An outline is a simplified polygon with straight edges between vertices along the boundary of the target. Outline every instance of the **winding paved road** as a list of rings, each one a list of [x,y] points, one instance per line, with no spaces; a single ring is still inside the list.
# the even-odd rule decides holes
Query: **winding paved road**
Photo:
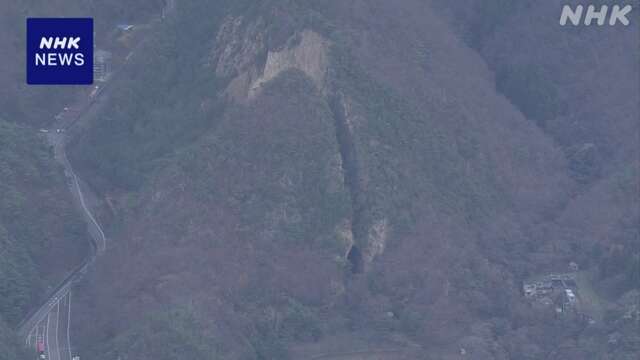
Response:
[[[24,336],[26,345],[35,349],[38,342],[43,342],[46,350],[47,359],[54,360],[72,360],[72,351],[69,331],[71,315],[71,286],[84,275],[90,265],[94,262],[97,255],[105,251],[106,247],[106,237],[102,229],[89,208],[79,180],[66,156],[64,148],[65,142],[64,133],[49,132],[46,137],[54,149],[55,159],[63,165],[70,190],[77,205],[81,210],[87,224],[87,229],[90,236],[90,252],[88,256],[58,287],[52,294],[44,305],[28,316],[21,324],[18,332]]]
[[[65,146],[68,141],[65,130],[73,130],[82,118],[89,118],[100,110],[101,106],[107,104],[109,84],[122,72],[115,70],[110,78],[109,82],[101,84],[100,89],[94,95],[89,97],[76,106],[77,113],[66,112],[57,117],[53,128],[46,133],[46,139],[53,146],[55,159],[64,167],[67,183],[77,206],[82,212],[89,233],[90,251],[84,261],[65,279],[61,283],[49,296],[44,304],[30,312],[18,326],[18,332],[25,340],[25,345],[35,350],[39,341],[45,345],[45,354],[49,360],[73,360],[73,354],[70,336],[71,316],[71,289],[74,283],[81,279],[98,256],[106,250],[107,239],[103,230],[91,210],[82,189],[82,182],[75,173],[66,155]],[[174,13],[176,6],[176,0],[166,0],[160,16],[152,20],[149,25],[154,26],[162,22],[164,18]],[[129,61],[143,45],[146,39],[139,42],[127,56],[123,66],[127,65]],[[58,132],[57,129],[63,129],[63,132]]]

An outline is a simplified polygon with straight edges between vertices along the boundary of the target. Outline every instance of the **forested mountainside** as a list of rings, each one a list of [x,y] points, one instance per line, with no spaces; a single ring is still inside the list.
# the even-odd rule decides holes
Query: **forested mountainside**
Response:
[[[148,43],[118,83],[107,110],[75,144],[73,157],[93,184],[115,201],[114,246],[86,290],[86,350],[93,356],[173,359],[183,357],[258,359],[307,358],[320,353],[369,349],[395,349],[387,358],[459,358],[461,349],[475,358],[627,359],[639,354],[637,328],[622,319],[638,296],[637,126],[638,68],[628,48],[639,36],[636,28],[565,30],[557,27],[556,10],[527,2],[509,7],[496,2],[471,4],[482,11],[459,12],[458,4],[422,1],[271,1],[204,1],[178,5],[177,12]],[[564,272],[570,262],[578,263],[600,306],[593,309],[596,324],[532,306],[521,294],[523,281],[538,275]],[[606,344],[613,334],[617,345]]]
[[[96,16],[96,33],[104,33],[118,21],[130,21],[141,14],[145,15],[163,2],[139,1],[133,6],[123,1],[106,4],[100,1],[50,1],[44,2],[0,0],[0,46],[4,50],[0,65],[0,184],[0,360],[26,359],[33,355],[24,352],[15,332],[17,325],[29,311],[42,302],[51,290],[83,260],[87,253],[87,236],[85,226],[71,199],[62,170],[54,160],[52,151],[46,143],[44,134],[38,134],[38,128],[51,125],[54,117],[78,93],[79,87],[35,87],[26,85],[24,60],[26,18],[42,16]]]
[[[76,169],[102,199],[110,245],[77,291],[72,334],[82,358],[101,359],[388,359],[635,359],[640,356],[639,107],[638,26],[564,28],[557,25],[562,2],[508,1],[378,0],[177,0],[174,12],[150,30],[102,95],[106,105],[86,123],[67,149]],[[47,88],[33,90],[14,80],[22,70],[5,64],[0,74],[13,87],[2,90],[14,99],[0,104],[0,114],[17,124],[46,125],[67,99],[77,95],[71,87],[54,95]],[[143,21],[162,2],[146,1],[109,5],[59,0],[61,15],[89,14],[100,20],[96,37],[120,21]],[[525,297],[524,286],[551,274],[569,273],[580,300],[579,310],[566,309],[560,298],[549,298],[550,305]],[[17,139],[29,139],[30,133],[12,124]],[[49,93],[52,107],[34,105]],[[70,14],[62,10],[73,4],[82,9]],[[33,117],[31,107],[49,115]],[[12,5],[14,13],[28,8]]]
[[[0,359],[19,359],[21,348],[12,330],[29,310],[43,300],[47,292],[66,276],[71,269],[81,262],[86,252],[85,228],[67,194],[61,169],[54,165],[52,152],[46,147],[44,141],[31,129],[0,120],[0,191],[2,195],[0,205]]]

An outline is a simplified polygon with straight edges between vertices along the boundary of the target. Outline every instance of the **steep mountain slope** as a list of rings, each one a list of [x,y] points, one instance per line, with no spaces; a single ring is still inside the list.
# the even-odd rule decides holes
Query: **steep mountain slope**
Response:
[[[630,44],[637,43],[640,32],[637,26],[601,27],[562,27],[557,24],[561,8],[567,2],[553,1],[543,7],[527,1],[507,6],[500,0],[493,0],[488,7],[479,2],[474,2],[467,8],[501,8],[491,17],[482,12],[472,13],[463,11],[461,2],[455,4],[436,2],[440,11],[450,14],[459,31],[487,62],[496,75],[496,87],[532,121],[552,137],[562,147],[570,161],[571,175],[580,182],[588,184],[616,171],[637,159],[638,129],[637,116],[639,87],[636,57],[637,49]],[[614,4],[603,0],[602,4]],[[539,50],[532,53],[532,47]]]
[[[80,263],[86,252],[86,241],[84,237],[84,228],[65,190],[64,177],[61,170],[54,165],[52,153],[33,130],[0,121],[0,190],[3,195],[0,201],[0,333],[0,353],[11,359],[18,358],[18,344],[9,345],[7,340],[15,336],[11,331],[30,309],[41,302],[49,289],[57,285],[73,267]]]
[[[594,280],[611,301],[636,298],[640,287],[640,221],[638,213],[638,145],[640,141],[639,105],[640,91],[638,57],[637,43],[640,33],[638,26],[591,28],[557,27],[560,8],[567,2],[554,1],[542,6],[534,2],[520,2],[507,7],[504,1],[496,0],[488,8],[501,9],[487,17],[488,12],[465,13],[459,4],[438,2],[440,11],[456,16],[457,20],[451,20],[471,45],[475,47],[496,73],[497,90],[503,93],[546,133],[553,137],[569,160],[569,175],[581,185],[572,192],[571,200],[547,231],[555,237],[539,253],[544,254],[554,252],[570,261],[575,260],[589,268]],[[623,325],[622,314],[638,304],[636,299],[612,305],[607,309],[610,315],[604,327],[582,339],[622,335],[622,341],[629,345],[609,351],[612,358],[624,358],[625,351],[637,353],[638,330]],[[575,344],[566,346],[577,356],[585,357],[588,351],[583,342],[581,351]],[[470,8],[487,10],[485,2],[475,2]],[[632,3],[636,15],[639,3]],[[603,0],[602,4],[614,4]]]
[[[20,358],[26,358],[28,356],[22,347],[21,343],[9,325],[4,322],[4,320],[0,319],[0,359],[4,360],[8,360]]]
[[[328,302],[340,288],[341,273],[338,259],[344,255],[345,242],[338,239],[347,219],[349,203],[341,178],[340,164],[330,111],[306,79],[295,72],[274,81],[250,107],[233,110],[216,124],[217,132],[202,137],[198,142],[176,155],[175,165],[168,166],[140,197],[138,204],[125,218],[138,220],[125,222],[121,242],[95,282],[103,285],[113,278],[130,279],[97,291],[98,307],[108,316],[100,318],[111,326],[126,325],[131,314],[150,309],[159,309],[168,304],[188,306],[209,326],[215,325],[218,318],[228,319],[237,313],[238,319],[228,324],[232,329],[241,328],[243,323],[261,315],[252,307],[283,306],[298,301],[319,306]],[[282,329],[296,336],[304,336],[297,327],[306,325],[285,322]],[[144,356],[145,350],[134,345],[127,349],[137,356]],[[233,310],[232,305],[244,307]]]
[[[588,349],[598,359],[603,331],[582,337],[583,322],[561,322],[550,313],[533,309],[520,296],[521,280],[542,271],[561,271],[574,256],[586,265],[586,254],[574,246],[582,223],[602,219],[596,211],[579,214],[585,203],[603,201],[586,187],[595,180],[577,176],[568,150],[576,144],[561,142],[562,134],[547,126],[559,118],[542,123],[513,96],[521,82],[509,79],[497,88],[491,57],[471,49],[426,1],[407,0],[399,4],[379,0],[311,2],[285,0],[260,2],[193,2],[179,6],[176,18],[168,21],[122,79],[107,111],[74,146],[74,159],[97,187],[115,201],[114,245],[84,291],[83,330],[81,335],[88,355],[97,358],[177,359],[181,358],[282,359],[324,347],[328,352],[334,336],[349,344],[408,349],[426,358],[457,359],[462,347],[477,359],[539,359],[552,352],[554,358],[581,359]],[[632,247],[636,199],[610,204],[627,210],[603,220]],[[631,194],[638,173],[624,169],[606,187],[622,182],[622,193]],[[608,158],[626,165],[634,141],[628,136],[625,150]],[[580,340],[583,353],[566,344]],[[637,108],[631,107],[624,114],[637,115]],[[565,100],[574,107],[577,99]]]
[[[130,21],[161,7],[162,1],[139,1],[133,6],[128,2],[74,1],[64,0],[43,2],[0,0],[0,46],[3,50],[3,58],[0,62],[0,179],[0,285],[0,360],[26,359],[34,354],[25,354],[14,330],[18,322],[35,306],[40,304],[51,289],[82,261],[87,251],[86,229],[72,202],[62,170],[55,163],[52,152],[45,144],[45,140],[36,134],[38,128],[50,126],[55,116],[79,93],[80,87],[27,86],[25,74],[26,17],[62,17],[102,15],[96,18],[95,27],[98,35],[108,34],[116,21]],[[99,44],[105,36],[98,36]]]

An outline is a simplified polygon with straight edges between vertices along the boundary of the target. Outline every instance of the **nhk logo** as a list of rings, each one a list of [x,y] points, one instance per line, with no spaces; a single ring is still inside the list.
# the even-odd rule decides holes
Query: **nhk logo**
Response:
[[[583,25],[590,26],[594,21],[598,26],[602,26],[606,24],[613,26],[621,24],[627,27],[630,23],[628,16],[633,9],[631,5],[619,6],[621,5],[615,5],[611,7],[603,5],[598,8],[596,6],[592,5],[587,6],[585,11],[585,6],[579,5],[573,7],[569,5],[565,5],[562,10],[559,22],[561,26],[566,26],[569,20],[573,26]]]
[[[71,65],[72,61],[75,66],[84,66],[84,53],[69,53],[41,52],[35,54],[36,66],[57,66],[55,65],[67,66]],[[80,37],[68,38],[62,37],[64,38],[55,37],[55,41],[53,37],[45,38],[44,36],[41,40],[39,48],[40,50],[47,49],[71,49],[80,50],[79,45]]]
[[[27,84],[93,84],[93,19],[87,18],[27,18]]]

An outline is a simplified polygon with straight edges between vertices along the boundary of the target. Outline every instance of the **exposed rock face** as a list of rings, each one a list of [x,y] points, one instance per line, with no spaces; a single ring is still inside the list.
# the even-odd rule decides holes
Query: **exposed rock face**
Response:
[[[273,79],[285,70],[296,69],[301,71],[311,78],[318,89],[323,89],[328,61],[328,43],[321,35],[309,30],[304,30],[300,36],[300,40],[298,44],[292,47],[284,49],[280,51],[269,52],[265,66],[262,75],[254,81],[249,90],[249,98],[254,97],[263,84]]]
[[[381,255],[384,253],[386,243],[388,236],[388,220],[384,218],[377,221],[373,224],[369,230],[367,245],[365,252],[364,258],[365,262],[365,270],[367,264],[372,262],[376,256]]]
[[[384,214],[377,216],[373,222],[366,221],[372,210],[365,200],[369,176],[368,169],[363,169],[359,164],[359,159],[356,144],[359,134],[357,130],[358,124],[366,123],[367,119],[357,110],[358,104],[348,97],[341,95],[335,95],[337,100],[333,105],[334,116],[336,121],[336,129],[339,142],[341,146],[342,162],[345,178],[345,183],[351,194],[353,212],[350,226],[353,240],[348,248],[351,252],[352,246],[356,246],[362,253],[362,270],[366,272],[375,258],[383,253],[388,236],[388,220]]]
[[[314,31],[306,30],[291,38],[283,49],[275,50],[267,50],[264,34],[265,23],[261,18],[248,24],[243,17],[233,18],[229,17],[223,24],[216,37],[216,46],[213,50],[209,65],[214,68],[217,76],[224,78],[233,77],[227,88],[226,95],[238,102],[244,102],[248,99],[253,99],[260,91],[263,85],[285,71],[290,70],[299,70],[309,77],[319,90],[323,90],[328,64],[328,52],[329,42]]]
[[[248,90],[254,80],[258,75],[258,61],[266,52],[266,48],[264,36],[264,22],[260,19],[248,24],[243,17],[228,17],[221,26],[216,37],[216,41],[209,60],[209,66],[214,69],[217,76],[221,78],[232,78],[224,94],[230,98],[242,103],[246,99]]]
[[[216,37],[216,46],[213,51],[211,58],[211,62],[215,69],[216,75],[220,77],[228,77],[235,76],[254,66],[256,60],[260,54],[264,53],[265,49],[264,32],[264,22],[260,19],[251,24],[246,24],[243,17],[229,17],[222,25]]]
[[[512,338],[550,331],[542,321],[530,330],[509,326],[535,319],[520,315],[519,277],[555,262],[567,265],[561,254],[571,254],[574,239],[610,237],[620,217],[614,212],[601,232],[589,231],[601,216],[604,193],[590,195],[558,218],[573,185],[567,178],[563,155],[551,139],[495,90],[494,75],[480,56],[459,40],[424,0],[407,0],[399,4],[381,0],[333,1],[324,25],[335,30],[325,39],[304,20],[290,29],[272,29],[284,18],[298,18],[292,2],[251,15],[227,18],[219,29],[209,68],[222,81],[229,81],[223,94],[205,94],[230,98],[219,113],[213,113],[195,142],[172,142],[180,156],[152,177],[154,183],[142,193],[139,208],[131,210],[120,236],[121,247],[110,254],[96,284],[102,284],[97,307],[105,319],[95,327],[116,333],[139,314],[176,304],[189,304],[214,339],[222,339],[227,349],[257,353],[218,356],[227,359],[286,358],[278,354],[262,353],[255,345],[287,339],[283,347],[307,338],[288,341],[301,329],[286,326],[286,314],[300,315],[303,326],[313,328],[315,314],[326,335],[341,337],[353,348],[352,336],[374,339],[397,336],[401,343],[418,343],[434,358],[457,358],[461,348],[478,358],[499,358],[505,347],[515,359],[529,347],[510,344]],[[159,99],[148,113],[170,109]],[[347,276],[344,265],[367,276]],[[580,218],[571,217],[578,206],[586,211]],[[556,220],[564,222],[560,231],[552,231]],[[194,99],[183,96],[187,111]],[[306,13],[318,19],[311,5]],[[556,233],[566,237],[551,243]],[[132,124],[144,128],[137,118]],[[325,343],[321,349],[336,349]]]
[[[274,79],[284,72],[291,70],[298,70],[307,76],[321,93],[326,94],[329,90],[325,87],[327,71],[329,64],[329,41],[314,31],[307,29],[292,37],[282,49],[267,51],[264,36],[260,31],[265,27],[262,19],[248,25],[242,17],[228,18],[221,27],[216,39],[218,46],[213,53],[216,75],[223,77],[232,77],[225,94],[237,102],[243,103],[258,96],[266,83]],[[355,245],[362,248],[365,270],[374,259],[384,251],[388,226],[387,219],[380,219],[361,235],[359,240],[354,238],[352,226],[353,220],[349,221],[339,232],[339,236],[345,243],[347,252]],[[352,108],[353,104],[346,99],[341,99],[341,105],[343,109],[345,125],[342,136],[353,138],[354,121],[364,121]],[[335,162],[329,166],[340,176],[332,177],[342,183],[333,186],[341,187],[345,180],[342,169],[345,165],[344,155],[336,154]],[[358,192],[359,188],[356,184],[361,181],[356,174],[354,179],[348,180],[353,182],[354,187],[351,191]],[[289,218],[286,209],[280,209],[277,214],[285,214],[284,218]],[[266,58],[264,65],[260,64],[260,59],[266,51]],[[345,161],[357,161],[353,158]],[[346,166],[355,166],[353,163]]]

